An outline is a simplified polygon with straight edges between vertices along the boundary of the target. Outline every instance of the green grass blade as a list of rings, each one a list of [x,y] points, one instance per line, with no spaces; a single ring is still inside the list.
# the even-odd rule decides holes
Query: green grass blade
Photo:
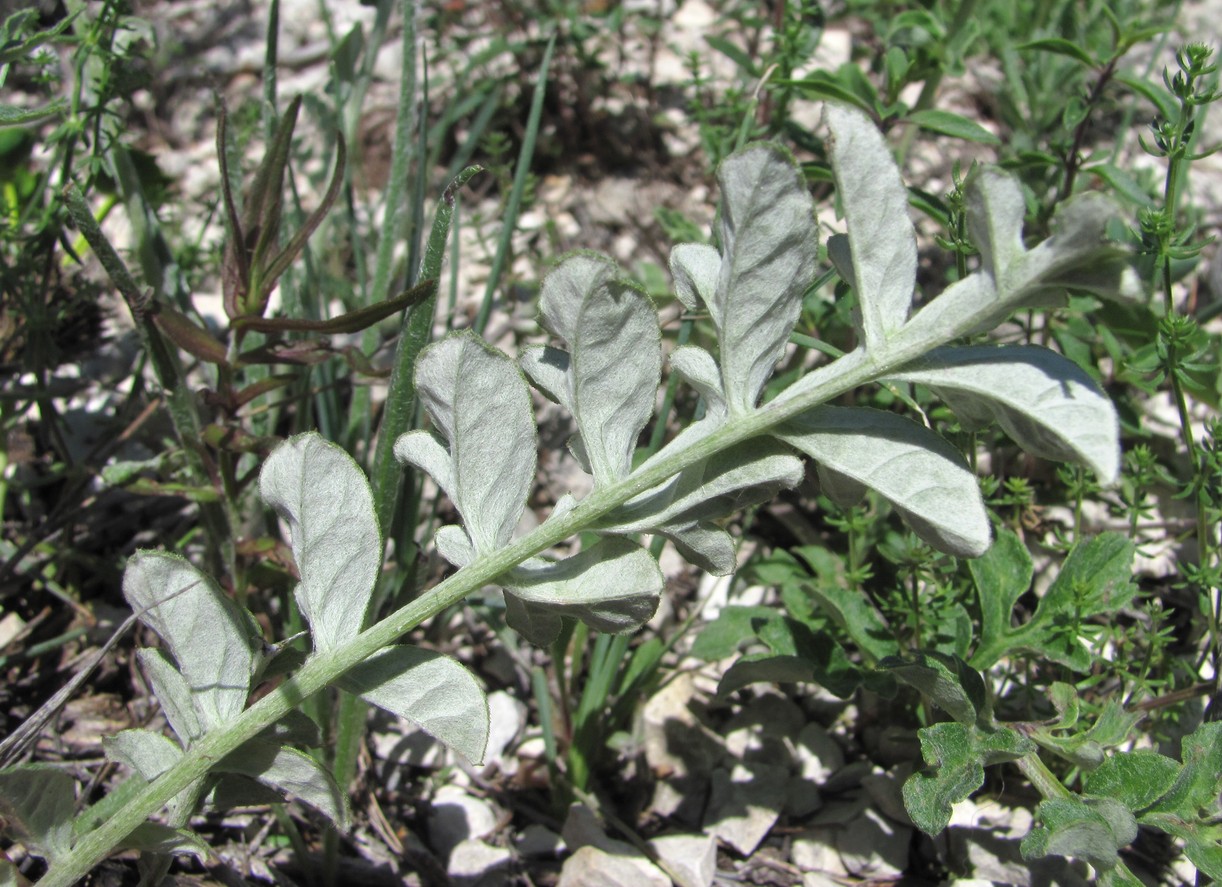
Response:
[[[546,47],[532,99],[525,135],[516,166],[514,178],[497,247],[484,296],[473,329],[482,334],[487,324],[491,311],[493,297],[509,257],[510,249],[537,139],[541,118],[549,68],[557,39],[553,33]]]

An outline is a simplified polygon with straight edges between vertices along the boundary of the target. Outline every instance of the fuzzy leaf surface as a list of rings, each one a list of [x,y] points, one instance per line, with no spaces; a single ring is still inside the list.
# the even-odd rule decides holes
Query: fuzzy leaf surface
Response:
[[[1078,544],[1066,559],[1057,577],[1041,599],[1030,621],[1012,633],[1011,640],[1015,646],[1030,649],[1081,673],[1089,671],[1092,660],[1090,651],[1081,643],[1077,627],[1082,620],[1121,610],[1133,597],[1137,590],[1132,581],[1132,565],[1135,549],[1131,541],[1119,533],[1108,532]]]
[[[6,829],[10,830],[32,851],[50,862],[70,852],[73,832],[72,825],[75,814],[75,780],[66,771],[45,764],[26,764],[0,771],[0,814],[6,822]]]
[[[1045,800],[1037,807],[1037,816],[1040,821],[1021,842],[1022,855],[1028,859],[1056,855],[1082,859],[1102,869],[1113,869],[1119,860],[1118,851],[1137,837],[1137,824],[1132,815],[1121,803],[1107,798],[1091,799],[1069,797]]]
[[[912,775],[905,783],[902,790],[906,810],[916,826],[929,835],[937,835],[949,824],[953,804],[970,797],[984,782],[984,765],[1016,759],[1036,750],[1033,742],[1007,727],[986,731],[977,726],[953,722],[942,722],[918,731],[922,755],[928,767]]]
[[[619,268],[609,258],[577,253],[563,260],[544,280],[540,297],[540,322],[568,345],[570,359],[566,374],[567,396],[560,398],[574,415],[596,484],[616,482],[628,474],[638,436],[652,414],[661,368],[661,336],[656,313],[647,296],[619,276]]]
[[[664,580],[655,560],[640,546],[626,539],[608,538],[564,560],[552,562],[534,559],[512,570],[505,579],[507,601],[512,596],[525,606],[525,615],[510,610],[510,617],[529,616],[535,627],[523,626],[532,641],[537,642],[541,634],[560,626],[546,617],[573,617],[602,632],[621,633],[635,630],[651,618],[658,605]],[[511,619],[510,624],[517,629],[520,624]]]
[[[419,397],[449,447],[449,493],[477,553],[493,552],[508,542],[525,508],[527,496],[534,479],[537,441],[529,391],[522,375],[513,361],[468,331],[449,335],[424,349],[416,363],[416,384]],[[424,440],[436,441],[424,432],[413,432],[400,437],[394,447],[395,457],[430,472],[437,467],[437,452],[424,459],[421,455]]]
[[[713,310],[721,268],[721,255],[715,247],[705,244],[686,243],[676,245],[672,250],[669,261],[669,265],[675,285],[676,295],[688,311],[696,311],[700,301]]]
[[[233,719],[243,710],[257,663],[258,631],[249,615],[221,591],[214,581],[178,555],[142,550],[129,560],[123,579],[123,595],[143,623],[159,636],[191,689],[194,707],[205,726],[219,726]]]
[[[345,451],[312,432],[291,437],[272,452],[259,475],[261,496],[289,526],[294,557],[301,577],[296,594],[298,603],[311,628],[316,650],[336,648],[356,636],[362,629],[381,559],[381,538],[376,522],[371,489],[363,472]]]
[[[1008,650],[1007,639],[1012,630],[1011,623],[1015,604],[1031,585],[1034,569],[1028,550],[1021,540],[1009,529],[1000,529],[991,548],[980,557],[969,562],[968,567],[975,583],[981,614],[980,642],[970,662],[975,668],[986,669],[997,662]]]
[[[143,854],[171,855],[178,854],[192,855],[202,863],[209,858],[211,851],[204,839],[186,829],[175,829],[158,823],[146,822],[136,827],[116,848],[116,850],[136,850]]]
[[[182,756],[182,750],[163,734],[143,729],[128,729],[111,736],[103,737],[103,746],[108,759],[123,764],[150,782],[175,765]]]
[[[339,686],[401,718],[405,718],[473,763],[482,762],[489,730],[489,712],[485,695],[471,672],[455,660],[445,655],[415,647],[397,645],[383,649],[342,676],[338,682]]]
[[[137,655],[165,717],[182,744],[186,747],[205,732],[195,701],[196,694],[163,650],[156,648],[145,648],[137,651]]]
[[[1218,800],[1222,789],[1222,722],[1207,722],[1182,741],[1182,767],[1169,791],[1139,817],[1140,824],[1153,826],[1185,842],[1185,854],[1199,870],[1216,879],[1222,878],[1222,806]]]
[[[771,499],[779,491],[796,485],[802,479],[802,463],[782,446],[766,439],[747,442],[723,451],[684,470],[667,482],[637,497],[609,514],[596,525],[600,532],[623,534],[650,532],[666,535],[696,565],[717,575],[727,575],[736,567],[733,540],[712,521],[745,507]]]
[[[643,493],[609,515],[599,526],[599,530],[629,533],[723,517],[745,507],[771,499],[778,491],[796,485],[803,476],[802,463],[785,448],[767,440],[753,440],[727,449],[686,469],[661,486]]]
[[[911,657],[887,657],[879,665],[887,669],[899,680],[915,688],[959,723],[969,725],[987,719],[987,692],[981,675],[958,657],[919,652]]]
[[[877,127],[860,111],[829,103],[825,106],[824,120],[831,133],[829,158],[848,229],[848,242],[840,242],[851,256],[852,284],[858,294],[862,338],[867,349],[877,347],[904,324],[910,311],[916,280],[917,258],[915,230],[908,215],[908,196],[890,150]]]
[[[752,620],[759,639],[769,646],[769,652],[743,655],[729,668],[719,683],[718,694],[724,696],[753,683],[816,682],[839,698],[848,698],[862,685],[886,698],[895,694],[895,682],[887,673],[862,669],[855,665],[838,641],[826,632],[814,631],[803,623],[774,613],[772,618]]]
[[[956,556],[977,557],[989,547],[992,531],[974,475],[956,449],[938,435],[903,416],[869,408],[819,406],[784,424],[775,433],[777,437],[809,456],[825,469],[845,476],[878,492],[892,503],[916,533],[931,546]]]
[[[1113,404],[1078,365],[1048,349],[1032,346],[972,346],[937,349],[895,378],[928,386],[947,402],[968,430],[995,420],[1023,449],[1042,458],[1084,463],[1106,483],[1112,482],[1118,473],[1120,448],[1118,422]]]
[[[1138,811],[1152,804],[1169,791],[1180,772],[1180,764],[1174,760],[1149,749],[1138,749],[1128,752],[1118,752],[1109,756],[1094,770],[1085,776],[1084,792],[1090,795],[1112,798],[1122,803],[1131,811]]]
[[[341,790],[329,772],[314,758],[298,750],[256,738],[246,743],[216,764],[217,771],[236,773],[250,777],[281,793],[297,798],[322,813],[340,829],[348,828],[349,814],[346,794]]]
[[[722,253],[715,294],[707,306],[718,333],[722,382],[730,412],[736,416],[754,408],[797,320],[803,294],[813,280],[817,264],[817,236],[813,202],[793,161],[775,146],[754,145],[727,158],[717,173],[722,197],[718,227]],[[697,293],[707,284],[708,251],[688,250],[680,256],[686,270],[701,269],[689,277]]]

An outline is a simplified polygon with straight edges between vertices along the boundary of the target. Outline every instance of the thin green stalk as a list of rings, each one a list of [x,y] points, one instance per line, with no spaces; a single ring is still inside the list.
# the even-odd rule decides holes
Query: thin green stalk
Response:
[[[758,436],[805,411],[876,378],[884,368],[897,366],[924,349],[900,334],[888,344],[890,353],[901,359],[880,361],[857,350],[832,364],[818,368],[777,399],[752,412],[730,420],[723,427],[619,481],[596,490],[565,515],[554,518],[496,552],[482,556],[394,612],[341,647],[313,654],[299,671],[224,727],[214,730],[191,747],[175,765],[133,797],[123,809],[80,840],[70,853],[51,867],[39,887],[68,887],[80,880],[142,822],[209,771],[210,766],[336,680],[341,675],[409,631],[486,586],[523,561],[575,535],[628,500],[656,486],[685,468],[739,443]],[[962,324],[953,324],[938,341],[924,343],[924,348],[935,347],[960,335]],[[975,318],[963,319],[968,327]]]
[[[382,232],[379,238],[371,291],[364,294],[368,302],[390,296],[394,252],[412,161],[415,155],[414,128],[416,102],[417,0],[403,0],[402,64],[390,175],[386,192]],[[400,416],[396,406],[403,397],[399,392],[404,343],[401,339],[386,405],[374,466],[375,508],[384,537],[389,531],[390,515],[398,489],[398,478],[388,476],[394,467],[388,448],[398,434],[393,430]],[[353,781],[368,710],[367,704],[361,698],[341,692],[336,717],[337,735],[333,761],[333,774],[338,784],[346,788]],[[369,387],[357,387],[349,416],[349,428],[368,441],[372,433],[372,401]],[[336,884],[339,853],[339,836],[331,830],[324,839],[324,884]],[[379,42],[371,45],[355,98],[359,105]],[[378,332],[372,327],[365,332],[362,343],[365,353],[372,351],[378,344]],[[380,600],[371,603],[368,613],[376,614],[380,605]],[[435,295],[424,302],[430,314]],[[379,22],[388,6],[384,3],[379,9]]]
[[[977,0],[961,0],[943,43],[948,46],[953,45],[960,34],[973,18]],[[916,111],[925,110],[932,107],[944,75],[945,65],[941,65],[924,82],[917,100],[911,110]],[[897,164],[903,169],[906,156],[916,136],[917,127],[909,125],[905,128],[896,152]]]
[[[193,396],[183,377],[177,354],[165,341],[145,311],[147,300],[140,290],[133,276],[98,225],[78,188],[72,182],[64,189],[63,196],[71,218],[87,241],[131,312],[145,351],[149,356],[162,389],[176,435],[185,454],[192,481],[203,486],[213,482],[200,446],[201,426]],[[215,566],[233,577],[235,559],[231,515],[219,504],[200,503],[200,512],[210,543],[209,552]]]
[[[482,334],[489,320],[494,295],[510,255],[513,234],[516,228],[522,198],[529,174],[542,114],[548,74],[557,38],[554,33],[549,40],[543,57],[533,95],[524,138],[518,157],[513,181],[503,220],[497,249],[493,259],[485,292],[473,327],[476,332]]]
[[[390,172],[371,288],[365,295],[366,303],[389,298],[392,280],[394,253],[415,149],[417,34],[417,0],[403,0],[403,18],[402,62]],[[372,405],[370,388],[361,386],[354,393],[350,417],[350,430],[360,429],[362,438],[368,441],[372,433]],[[379,344],[376,329],[368,329],[363,337],[362,348],[368,354]],[[376,46],[371,45],[370,56],[376,54]]]

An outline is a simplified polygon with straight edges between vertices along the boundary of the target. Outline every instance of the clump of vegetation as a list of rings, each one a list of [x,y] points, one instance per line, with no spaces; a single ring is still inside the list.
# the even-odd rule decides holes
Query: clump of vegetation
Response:
[[[515,2],[472,13],[453,3],[428,20],[438,39],[470,42],[490,23],[512,26],[460,69],[443,101],[429,91],[420,10],[406,1],[388,186],[374,207],[360,189],[359,111],[395,6],[379,2],[369,31],[334,32],[328,90],[282,102],[277,93],[279,6],[272,0],[262,102],[255,114],[217,112],[218,214],[226,245],[210,259],[161,218],[173,188],[124,136],[125,72],[142,70],[151,31],[112,2],[41,27],[33,10],[10,16],[0,32],[0,77],[21,77],[35,104],[0,106],[8,156],[0,242],[5,360],[18,380],[3,400],[6,608],[26,619],[48,593],[87,615],[114,581],[133,615],[60,692],[41,679],[26,722],[0,743],[0,811],[26,862],[0,861],[5,880],[72,885],[119,849],[137,849],[143,881],[157,883],[179,856],[210,856],[196,813],[299,799],[326,820],[323,879],[334,883],[369,708],[406,720],[473,763],[484,757],[491,716],[478,664],[434,649],[447,614],[491,585],[503,593],[479,607],[507,649],[541,648],[529,672],[554,806],[601,797],[641,698],[674,677],[685,655],[722,664],[719,699],[765,684],[818,685],[839,699],[882,701],[913,752],[902,795],[908,819],[931,837],[1005,765],[1038,795],[1021,855],[1081,860],[1102,884],[1139,884],[1129,849],[1142,831],[1172,838],[1203,877],[1222,878],[1217,674],[1222,667],[1222,429],[1216,316],[1186,290],[1205,246],[1188,183],[1205,109],[1219,97],[1212,47],[1187,44],[1159,79],[1132,70],[1128,59],[1167,28],[1160,9],[1145,4],[1041,3],[1021,41],[1010,12],[983,2],[877,11],[875,5],[723,4],[719,24],[677,88],[720,198],[711,232],[663,206],[657,224],[681,239],[667,250],[669,280],[641,285],[617,261],[592,251],[563,255],[529,288],[541,329],[499,348],[482,337],[495,313],[522,295],[511,271],[520,214],[538,195],[537,163],[564,164],[539,146],[551,132],[580,142],[601,97],[625,88],[609,74],[606,34],[633,32],[658,53],[666,21],[592,4],[551,3],[538,33]],[[101,745],[127,781],[83,786],[70,769],[30,758],[30,745],[135,623],[143,628],[133,659],[166,724],[116,730]],[[65,271],[91,253],[122,300],[140,338],[136,363],[123,368],[132,416],[114,444],[76,453],[61,408],[61,375],[99,322],[85,274]],[[775,605],[731,605],[658,633],[648,627],[668,589],[658,558],[669,545],[701,574],[742,577],[773,590]],[[486,289],[465,323],[456,310],[462,197],[484,169],[492,164],[502,224],[486,242]],[[102,492],[116,502],[175,502],[187,521],[104,550],[74,548],[69,528]],[[537,491],[540,400],[554,401],[572,423],[567,447],[590,491]],[[851,18],[877,52],[828,70],[812,63],[837,14]],[[977,120],[945,87],[992,65],[1005,75]],[[936,188],[903,175],[932,142],[962,154]],[[25,669],[86,633],[75,626],[4,661]],[[206,319],[190,282],[203,273],[220,281],[225,320]],[[1135,557],[1157,542],[1172,553],[1167,576],[1135,573]],[[125,259],[103,230],[110,211],[130,220],[135,243]],[[1176,438],[1154,432],[1149,402],[1163,394],[1172,406]],[[303,860],[311,839],[281,810],[277,825]],[[506,96],[499,71],[517,64],[535,83]],[[490,121],[522,111],[522,129],[490,137]],[[301,169],[319,167],[313,204],[298,193]],[[245,145],[261,140],[264,153],[246,185]],[[119,442],[141,438],[143,457],[112,459]],[[1138,149],[1162,163],[1157,179],[1132,159]],[[714,79],[714,54],[731,63],[733,83]],[[41,477],[6,470],[15,461],[40,463]],[[741,564],[740,539],[751,532],[756,551]],[[814,100],[825,103],[817,126],[802,111]]]

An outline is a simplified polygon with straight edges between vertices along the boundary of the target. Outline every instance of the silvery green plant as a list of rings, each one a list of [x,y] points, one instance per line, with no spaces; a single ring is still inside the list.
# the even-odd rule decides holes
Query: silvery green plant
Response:
[[[1023,196],[1016,182],[1000,170],[980,170],[969,183],[970,234],[981,255],[981,267],[920,307],[915,304],[917,253],[905,189],[881,133],[859,112],[829,105],[830,158],[848,230],[827,243],[832,263],[857,294],[857,349],[811,371],[765,403],[761,394],[784,350],[820,263],[814,204],[791,157],[773,145],[753,145],[725,160],[718,174],[722,201],[715,232],[718,245],[679,244],[670,260],[677,296],[689,309],[706,311],[717,333],[717,353],[686,345],[669,354],[670,367],[704,399],[704,414],[634,469],[634,444],[651,417],[664,360],[658,318],[646,295],[608,258],[583,253],[567,257],[545,278],[539,317],[556,344],[528,349],[516,361],[469,332],[452,334],[425,349],[416,365],[416,385],[433,429],[407,433],[394,444],[397,458],[427,472],[450,499],[462,522],[438,530],[434,545],[458,570],[370,628],[364,628],[382,546],[367,481],[348,455],[312,433],[287,440],[270,456],[261,473],[260,492],[287,526],[301,580],[295,595],[312,637],[312,653],[277,687],[248,703],[264,676],[284,669],[252,620],[209,579],[180,557],[142,551],[128,565],[123,593],[161,645],[138,654],[174,735],[128,730],[107,741],[107,752],[135,774],[113,810],[74,819],[70,780],[57,771],[19,767],[0,774],[5,814],[31,849],[51,862],[44,885],[70,885],[121,845],[163,852],[205,851],[183,826],[197,805],[245,797],[293,794],[344,828],[348,816],[342,789],[299,746],[318,741],[297,706],[332,684],[410,720],[474,762],[481,758],[488,729],[488,710],[474,678],[455,660],[396,642],[409,630],[489,584],[503,588],[509,624],[536,644],[554,640],[566,618],[609,632],[632,632],[654,613],[664,583],[639,534],[662,534],[704,570],[728,574],[735,566],[733,544],[718,520],[800,482],[809,458],[834,498],[848,502],[870,488],[885,497],[928,544],[959,556],[978,556],[991,545],[990,523],[973,474],[960,453],[928,427],[896,414],[828,403],[856,386],[887,380],[924,384],[944,398],[968,427],[997,421],[1020,445],[1039,456],[1083,462],[1107,482],[1118,470],[1117,420],[1109,401],[1075,364],[1044,348],[951,345],[965,335],[988,330],[1016,309],[1064,301],[1068,288],[1123,299],[1139,295],[1122,251],[1104,236],[1114,207],[1088,194],[1063,207],[1054,235],[1028,250],[1022,241]],[[577,429],[569,448],[594,481],[581,499],[565,494],[536,530],[514,537],[535,478],[537,436],[528,381],[571,412]],[[598,541],[563,559],[547,553],[580,531],[596,534]]]

